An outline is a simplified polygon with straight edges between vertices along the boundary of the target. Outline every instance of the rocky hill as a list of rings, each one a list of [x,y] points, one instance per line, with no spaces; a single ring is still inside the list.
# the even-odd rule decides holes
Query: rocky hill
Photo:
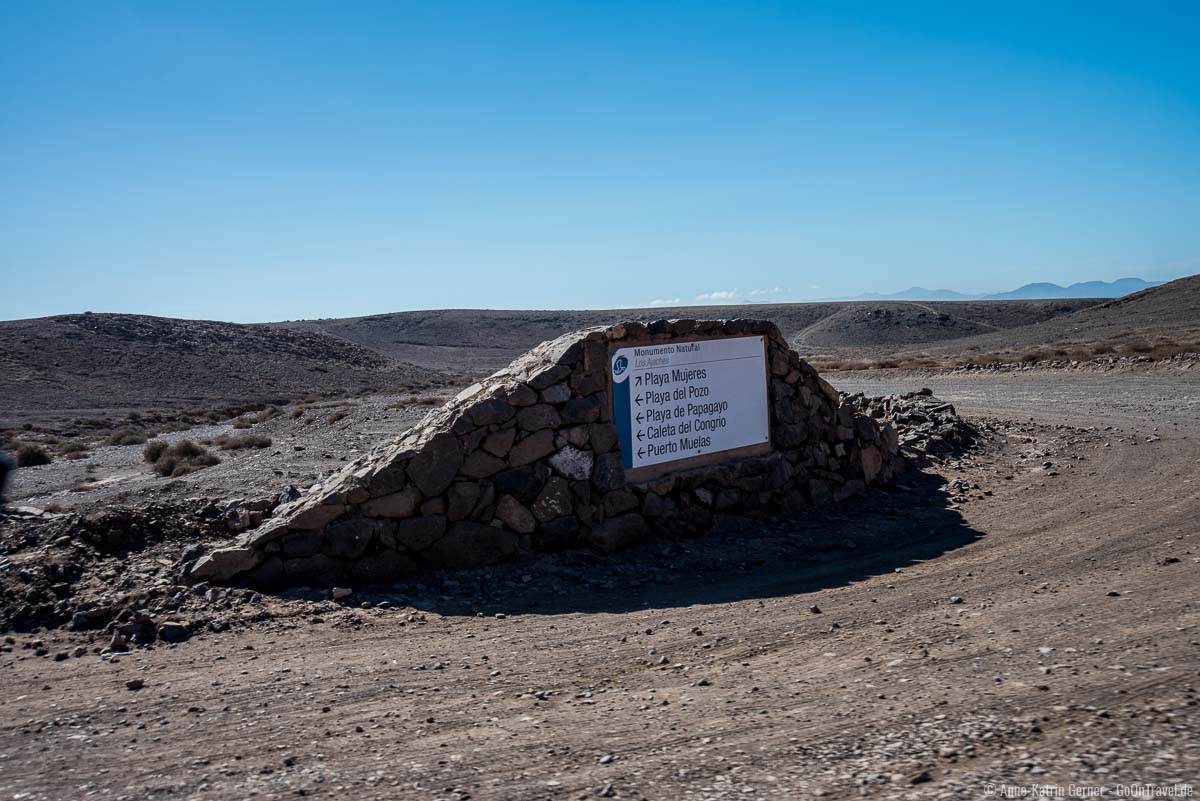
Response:
[[[135,315],[89,313],[0,323],[0,408],[7,410],[81,410],[147,406],[162,407],[188,406],[233,399],[252,401],[311,394],[351,394],[361,389],[404,386],[432,379],[427,371],[401,364],[370,349],[323,333],[271,326],[183,320]]]

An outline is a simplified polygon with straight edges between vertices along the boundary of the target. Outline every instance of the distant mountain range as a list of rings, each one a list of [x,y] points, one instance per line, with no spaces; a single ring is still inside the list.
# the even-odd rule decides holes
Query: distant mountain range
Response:
[[[891,294],[867,293],[838,300],[872,301],[877,300],[915,300],[938,301],[971,300],[1015,300],[1077,298],[1118,298],[1159,285],[1165,282],[1148,282],[1139,278],[1122,278],[1112,282],[1096,281],[1078,282],[1065,287],[1057,284],[1046,282],[1030,283],[1012,291],[982,295],[971,295],[945,289],[929,289],[914,287]]]

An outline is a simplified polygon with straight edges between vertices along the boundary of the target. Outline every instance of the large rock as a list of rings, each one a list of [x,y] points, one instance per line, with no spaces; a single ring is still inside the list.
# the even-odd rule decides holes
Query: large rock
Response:
[[[413,459],[408,468],[409,477],[426,497],[438,495],[450,485],[463,462],[463,456],[457,437],[447,431],[434,435],[420,452]]]
[[[189,574],[192,579],[200,581],[227,582],[237,575],[253,569],[266,557],[264,552],[250,548],[228,548],[213,551],[196,562]]]
[[[624,549],[645,539],[650,533],[649,527],[644,519],[638,514],[626,514],[606,520],[601,524],[592,528],[584,534],[584,540],[598,550],[609,553]]]
[[[544,429],[534,433],[519,441],[514,445],[509,454],[508,463],[514,467],[525,466],[548,456],[555,451],[554,440],[554,432],[548,429]]]
[[[497,564],[515,556],[517,548],[516,534],[495,526],[489,526],[469,521],[460,521],[452,524],[444,536],[421,554],[422,561],[434,568],[466,568]]]

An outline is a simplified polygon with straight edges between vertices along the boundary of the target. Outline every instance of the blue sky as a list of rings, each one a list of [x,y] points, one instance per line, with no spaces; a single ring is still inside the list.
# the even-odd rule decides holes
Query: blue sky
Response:
[[[1005,290],[1030,281],[1176,277],[1200,271],[1200,7],[1193,3],[598,3],[71,2],[4,0],[0,13],[0,319],[90,310],[249,321],[356,315],[417,308],[600,308],[669,302],[800,300],[919,286],[977,292]]]

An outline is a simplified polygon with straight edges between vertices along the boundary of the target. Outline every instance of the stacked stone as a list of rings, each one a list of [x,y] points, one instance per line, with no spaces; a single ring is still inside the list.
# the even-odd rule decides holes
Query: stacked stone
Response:
[[[895,430],[855,411],[792,350],[772,322],[739,319],[728,321],[663,320],[647,324],[631,322],[566,335],[538,346],[504,369],[468,388],[394,442],[372,451],[296,501],[279,507],[265,524],[244,534],[238,547],[215,551],[199,561],[192,572],[197,579],[244,582],[254,586],[384,583],[409,577],[423,569],[476,567],[501,562],[525,553],[588,546],[606,552],[626,547],[654,533],[700,533],[742,516],[766,512],[795,512],[862,493],[870,483],[888,481],[901,464]],[[766,339],[772,440],[771,453],[668,474],[642,483],[626,482],[610,398],[610,351],[614,347],[761,334]]]

